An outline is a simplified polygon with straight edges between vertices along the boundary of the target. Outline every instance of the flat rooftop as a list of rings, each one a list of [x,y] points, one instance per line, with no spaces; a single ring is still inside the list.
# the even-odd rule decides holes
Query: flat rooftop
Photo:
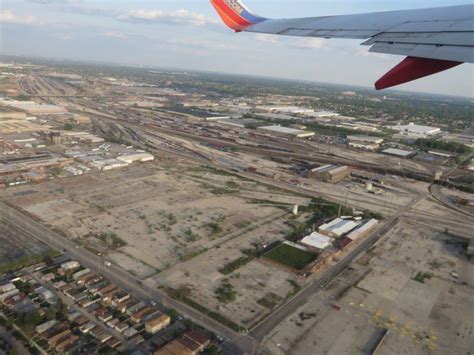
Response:
[[[346,138],[350,141],[357,142],[370,143],[374,143],[379,144],[383,142],[384,141],[383,138],[376,137],[363,135],[351,135]]]
[[[401,150],[402,149],[392,148],[388,148],[390,149],[383,150],[382,153],[398,156],[403,157],[408,157],[415,153],[415,151]]]
[[[266,126],[260,127],[257,129],[270,131],[283,134],[299,136],[308,134],[309,135],[313,133],[308,131],[301,130],[275,125],[271,126]]]

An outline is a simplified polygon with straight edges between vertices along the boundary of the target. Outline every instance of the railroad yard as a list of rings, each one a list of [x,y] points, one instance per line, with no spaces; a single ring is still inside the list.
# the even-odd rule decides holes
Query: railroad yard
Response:
[[[0,212],[0,267],[5,269],[4,276],[28,270],[47,257],[76,258],[95,273],[107,272],[113,280],[126,276],[121,288],[166,313],[172,309],[200,326],[222,353],[309,354],[316,346],[324,353],[371,353],[379,346],[379,354],[424,354],[467,353],[474,340],[470,311],[474,305],[472,252],[474,221],[473,173],[468,165],[459,163],[461,155],[424,151],[397,136],[391,128],[401,120],[335,116],[334,123],[302,115],[265,112],[265,107],[318,105],[312,95],[268,93],[254,97],[216,91],[215,85],[182,73],[157,73],[136,69],[101,68],[101,74],[93,77],[78,68],[33,66],[20,69],[18,75],[1,79],[5,94],[0,107],[0,120],[9,130],[0,131],[0,202],[5,206]],[[10,209],[47,229],[37,235],[22,226],[12,227]],[[384,142],[375,150],[352,148],[347,120],[367,146],[379,137]],[[42,130],[11,130],[11,121],[33,121]],[[167,343],[157,345],[145,336],[147,351],[157,351]],[[406,156],[382,153],[387,149],[408,151]],[[304,138],[290,135],[291,129],[308,136]],[[264,129],[271,124],[278,126],[270,133]],[[124,347],[133,348],[124,338]]]

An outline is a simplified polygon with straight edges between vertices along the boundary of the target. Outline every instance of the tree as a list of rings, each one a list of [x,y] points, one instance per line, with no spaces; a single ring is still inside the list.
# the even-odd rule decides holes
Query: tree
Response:
[[[216,355],[220,354],[220,350],[219,349],[216,345],[212,345],[212,346],[205,350],[202,354],[205,355]]]
[[[51,256],[47,255],[43,258],[43,261],[47,267],[51,267],[54,263],[54,262]]]
[[[173,321],[178,317],[178,313],[175,309],[171,309],[168,314],[170,316],[171,320],[172,321]]]
[[[45,315],[48,320],[52,320],[56,319],[56,309],[53,307],[48,307]]]

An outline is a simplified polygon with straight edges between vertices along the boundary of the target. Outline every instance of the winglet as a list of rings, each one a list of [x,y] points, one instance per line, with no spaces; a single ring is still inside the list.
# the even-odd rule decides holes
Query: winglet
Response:
[[[415,57],[407,57],[405,59],[392,69],[375,83],[375,87],[377,90],[381,90],[415,80],[424,77],[449,69],[462,64],[461,62]]]
[[[228,27],[237,32],[239,32],[250,26],[255,24],[266,20],[265,18],[252,14],[243,4],[240,0],[211,0],[211,4],[212,4],[223,21]]]

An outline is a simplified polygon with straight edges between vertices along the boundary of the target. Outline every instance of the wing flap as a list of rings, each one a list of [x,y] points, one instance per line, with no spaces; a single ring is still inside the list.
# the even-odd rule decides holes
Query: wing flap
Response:
[[[369,45],[381,42],[392,43],[404,43],[436,45],[467,46],[474,46],[474,34],[467,32],[433,32],[401,33],[385,32],[374,36],[369,40],[363,43],[363,45]]]
[[[463,62],[470,63],[474,63],[474,47],[462,46],[441,46],[419,44],[401,43],[396,43],[392,44],[388,43],[376,43],[370,48],[369,52],[388,54],[402,55],[414,57],[427,58],[442,60]]]

